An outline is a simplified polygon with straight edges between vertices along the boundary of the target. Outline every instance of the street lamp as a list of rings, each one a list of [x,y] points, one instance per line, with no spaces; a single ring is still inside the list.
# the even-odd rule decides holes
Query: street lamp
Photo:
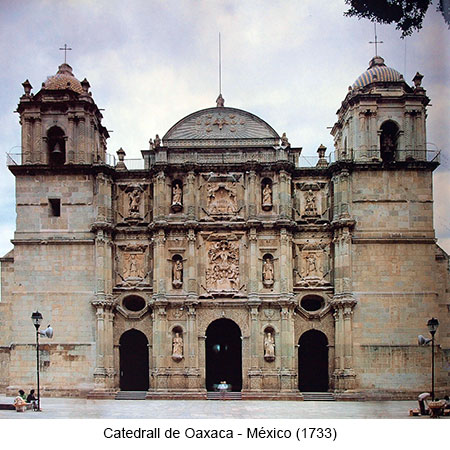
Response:
[[[38,402],[37,411],[41,411],[40,406],[40,390],[39,369],[39,335],[45,336],[51,339],[53,335],[53,331],[49,324],[48,328],[44,332],[40,332],[39,329],[43,316],[38,310],[32,313],[31,319],[36,329],[36,352],[37,368],[36,366],[37,374],[37,386]]]
[[[433,402],[435,399],[434,378],[434,337],[439,325],[439,320],[433,317],[432,319],[428,320],[427,325],[429,331],[432,337],[431,341],[432,343],[432,389],[431,393]]]

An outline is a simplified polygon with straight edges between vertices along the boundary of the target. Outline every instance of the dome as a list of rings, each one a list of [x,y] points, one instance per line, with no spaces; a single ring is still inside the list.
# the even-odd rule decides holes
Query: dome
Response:
[[[381,56],[376,56],[370,61],[368,70],[361,74],[352,85],[352,89],[361,88],[370,84],[374,82],[397,82],[403,80],[403,76],[399,72],[394,69],[388,67],[384,64],[384,60]]]
[[[83,94],[83,89],[79,80],[74,77],[71,66],[65,63],[64,63],[59,66],[58,71],[55,75],[48,77],[46,81],[43,84],[43,88],[50,90],[60,90],[69,89],[80,94]]]
[[[276,131],[263,120],[251,113],[236,108],[217,106],[192,113],[179,121],[169,130],[163,138],[164,144],[169,147],[198,147],[243,146],[279,145],[280,138]]]

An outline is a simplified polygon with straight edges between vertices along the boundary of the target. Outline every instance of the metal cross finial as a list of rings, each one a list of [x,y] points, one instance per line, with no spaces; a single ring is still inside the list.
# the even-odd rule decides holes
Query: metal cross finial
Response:
[[[378,56],[377,44],[379,44],[383,43],[383,41],[379,41],[377,40],[376,23],[374,23],[374,28],[375,40],[373,41],[369,41],[370,44],[375,44],[375,56]]]
[[[63,48],[59,48],[59,50],[61,50],[65,52],[64,63],[66,64],[67,51],[73,50],[71,49],[73,48],[69,48],[66,43],[65,45],[64,43],[64,47]]]

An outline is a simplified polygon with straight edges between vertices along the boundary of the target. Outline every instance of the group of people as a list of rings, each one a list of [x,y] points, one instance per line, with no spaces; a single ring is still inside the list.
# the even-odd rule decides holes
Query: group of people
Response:
[[[427,392],[426,392],[424,393],[423,393],[418,396],[418,400],[420,413],[422,415],[430,415],[430,408],[428,404],[428,402],[431,398],[431,394]],[[446,409],[450,409],[450,400],[448,395],[445,395],[442,401],[441,400],[442,406],[442,410]],[[439,401],[439,399],[435,399],[435,402]]]
[[[21,412],[25,411],[26,407],[31,404],[32,409],[35,410],[39,410],[38,406],[37,399],[35,395],[35,390],[33,389],[32,388],[27,396],[24,391],[21,389],[18,394],[14,401],[14,407],[15,405],[17,411]]]

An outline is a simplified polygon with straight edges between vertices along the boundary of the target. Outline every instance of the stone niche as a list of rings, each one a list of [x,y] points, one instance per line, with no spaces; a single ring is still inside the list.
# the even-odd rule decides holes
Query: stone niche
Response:
[[[229,174],[225,175],[211,173],[202,175],[203,182],[200,187],[200,195],[202,208],[201,221],[244,220],[240,213],[243,209],[243,193],[244,187],[241,180],[241,174]]]
[[[115,268],[115,278],[117,287],[126,287],[142,285],[149,285],[151,282],[152,261],[150,257],[149,245],[143,244],[125,243],[116,245]]]
[[[322,240],[318,241],[308,241],[295,244],[294,284],[296,287],[311,288],[318,286],[330,286],[330,244]]]
[[[151,219],[150,214],[151,209],[150,200],[150,186],[145,183],[125,183],[117,185],[115,199],[116,203],[117,223],[133,225],[148,223]]]

